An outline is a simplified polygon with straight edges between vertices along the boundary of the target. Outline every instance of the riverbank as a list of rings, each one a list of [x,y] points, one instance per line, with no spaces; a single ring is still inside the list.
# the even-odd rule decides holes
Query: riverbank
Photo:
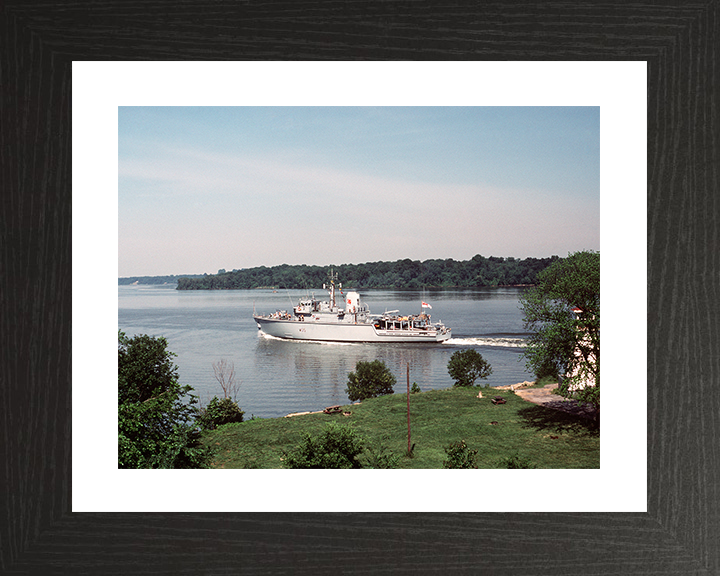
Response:
[[[429,469],[442,468],[447,456],[444,448],[463,439],[470,450],[477,450],[478,468],[504,467],[508,458],[517,457],[537,468],[599,468],[599,431],[589,419],[524,399],[522,394],[534,389],[529,387],[516,390],[474,387],[427,391],[411,395],[411,443],[414,447],[412,457],[408,457],[407,394],[395,394],[342,406],[333,415],[317,411],[280,418],[260,419],[225,426],[203,435],[203,442],[216,450],[213,468],[282,468],[285,454],[301,443],[305,434],[315,435],[321,432],[327,423],[335,421],[349,426],[365,439],[365,444],[376,453],[393,454],[398,457],[397,468]],[[492,403],[495,397],[503,399],[504,403]]]

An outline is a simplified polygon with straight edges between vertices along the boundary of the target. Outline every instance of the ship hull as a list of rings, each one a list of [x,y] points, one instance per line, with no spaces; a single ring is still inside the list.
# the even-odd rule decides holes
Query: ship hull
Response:
[[[436,343],[444,341],[451,337],[451,330],[447,329],[443,331],[433,330],[384,330],[378,329],[371,323],[332,322],[287,320],[257,316],[253,317],[262,332],[273,337],[294,340],[325,341],[332,342],[388,342],[411,343]]]

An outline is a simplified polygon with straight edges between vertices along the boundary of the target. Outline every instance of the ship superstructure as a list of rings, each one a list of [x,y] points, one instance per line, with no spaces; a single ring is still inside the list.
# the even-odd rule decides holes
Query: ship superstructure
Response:
[[[329,301],[319,301],[313,296],[301,299],[290,311],[280,310],[268,315],[253,314],[253,318],[262,332],[268,335],[283,339],[349,342],[420,342],[435,343],[445,341],[451,337],[451,329],[446,327],[440,322],[432,323],[430,314],[425,312],[430,306],[422,301],[422,313],[415,315],[400,315],[399,310],[387,311],[382,314],[371,314],[368,306],[362,303],[358,292],[350,291],[346,294],[342,294],[342,284],[338,285],[343,301],[343,307],[338,306],[336,300],[336,284],[337,276],[332,270],[329,275],[329,283],[322,287],[328,291]]]

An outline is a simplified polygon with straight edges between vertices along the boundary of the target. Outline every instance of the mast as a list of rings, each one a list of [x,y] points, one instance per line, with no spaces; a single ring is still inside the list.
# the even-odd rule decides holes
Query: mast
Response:
[[[334,269],[332,267],[329,273],[330,287],[329,291],[330,293],[330,304],[332,310],[336,307],[335,302],[335,280],[337,280],[337,273],[334,273]]]

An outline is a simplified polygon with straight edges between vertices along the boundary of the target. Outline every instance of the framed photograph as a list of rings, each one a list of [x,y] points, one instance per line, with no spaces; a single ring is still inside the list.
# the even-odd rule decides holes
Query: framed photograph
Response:
[[[543,257],[599,247],[602,254],[604,317],[602,365],[606,381],[625,380],[621,395],[610,384],[604,405],[600,463],[595,462],[526,471],[485,470],[478,476],[452,475],[460,490],[428,499],[425,487],[444,484],[437,470],[413,471],[412,481],[403,481],[409,470],[373,470],[373,482],[404,487],[385,495],[363,489],[368,474],[346,476],[340,484],[324,471],[228,470],[202,487],[191,470],[176,473],[196,488],[181,498],[152,470],[118,470],[114,455],[98,447],[115,443],[114,389],[96,390],[92,375],[99,368],[87,363],[74,372],[74,430],[95,429],[94,436],[73,435],[74,511],[177,511],[177,505],[196,511],[316,511],[331,499],[340,512],[455,511],[547,511],[547,504],[523,489],[529,483],[582,484],[595,494],[591,500],[556,500],[554,511],[645,511],[646,423],[634,417],[637,404],[645,406],[645,330],[625,331],[626,285],[645,286],[645,269],[633,264],[645,259],[646,65],[641,62],[427,62],[111,63],[75,62],[74,68],[73,136],[75,164],[91,167],[74,177],[75,235],[96,240],[74,248],[76,270],[92,269],[105,288],[76,276],[75,291],[82,301],[98,303],[74,311],[74,340],[102,365],[113,362],[115,331],[140,325],[115,305],[116,265],[110,258],[99,265],[96,250],[119,253],[119,266],[157,266],[207,269],[208,259],[224,250],[228,264],[249,258],[315,265],[327,257],[340,264],[350,245],[357,263],[396,259],[420,248],[460,259],[456,245],[517,247],[489,249]],[[283,386],[288,371],[300,372],[308,347],[273,368],[263,358],[291,354],[280,344],[258,347],[256,326],[236,326],[229,349],[258,350],[238,364],[245,403],[259,387],[265,396]],[[169,304],[158,304],[162,314],[182,314],[196,295],[207,309],[210,297],[225,299],[226,323],[238,315],[250,320],[250,299],[262,298],[261,291],[182,291],[182,310],[168,313]],[[366,168],[367,158],[335,157],[321,147],[325,138],[337,149],[367,137],[371,147],[387,146],[396,160],[381,170]],[[400,227],[392,243],[383,240],[384,220],[394,205],[444,232],[448,239],[423,240],[423,234]],[[428,378],[437,364],[432,388],[447,387],[447,346],[439,345],[416,355]],[[205,352],[198,340],[187,351],[209,366],[226,334],[210,335],[217,318],[204,329],[196,315],[191,330],[216,343]],[[483,353],[511,373],[506,386],[530,379],[514,351],[506,359],[484,344]],[[315,348],[314,361],[345,366],[353,353],[364,359],[368,350]],[[300,411],[312,401],[293,403],[291,386],[273,413],[242,404],[263,419]],[[466,499],[478,482],[514,491],[514,502],[492,498]],[[445,293],[443,320],[470,322],[451,313],[463,305]],[[453,140],[465,138],[466,159],[459,150],[441,160]],[[121,289],[123,303],[134,294],[149,296],[149,286]],[[98,398],[111,412],[84,409],[84,398]],[[196,393],[202,394],[202,369],[180,364],[193,374]],[[107,190],[107,209],[96,213],[96,190]],[[398,372],[396,359],[373,347],[373,358],[383,358]],[[392,133],[409,131],[426,144],[419,146]],[[443,125],[440,143],[430,141],[433,123]],[[639,290],[633,310],[644,315],[644,292]],[[347,403],[344,396],[327,399],[320,407]],[[192,337],[168,326],[177,342]],[[242,484],[256,496],[251,499],[233,489]],[[108,501],[106,486],[123,485]],[[290,482],[301,490],[269,489]],[[314,368],[315,390],[325,377]],[[102,338],[92,332],[104,316]],[[548,253],[527,253],[546,242]],[[278,299],[287,305],[289,293],[282,287]],[[641,355],[630,360],[624,352],[631,347]],[[402,149],[412,149],[414,157],[401,160]],[[266,364],[259,375],[245,367]],[[359,213],[363,224],[356,228],[351,215]],[[634,407],[620,400],[627,394],[635,399]],[[303,209],[321,196],[323,205]],[[508,331],[500,323],[489,332]],[[276,369],[284,376],[268,380]],[[348,98],[346,86],[356,86]],[[289,81],[297,90],[284,90]]]
[[[583,7],[494,5],[473,10],[331,5],[326,8],[255,5],[232,6],[176,7],[170,18],[161,4],[146,5],[141,16],[110,5],[35,9],[10,2],[0,14],[4,94],[2,142],[3,179],[9,192],[3,213],[4,283],[2,407],[5,461],[0,571],[23,573],[231,572],[241,567],[246,573],[327,572],[375,573],[384,570],[430,573],[446,570],[511,574],[710,574],[718,570],[718,497],[713,493],[718,438],[714,382],[717,366],[714,292],[717,171],[714,67],[717,29],[716,5]],[[540,470],[523,475],[409,475],[404,472],[359,478],[300,476],[293,471],[243,475],[228,471],[117,471],[115,445],[107,440],[113,428],[117,265],[117,117],[118,106],[287,106],[289,91],[300,105],[421,105],[527,105],[529,90],[536,106],[593,105],[601,107],[601,139],[615,132],[610,148],[602,148],[601,163],[636,165],[629,173],[601,172],[601,245],[615,317],[609,322],[607,343],[619,362],[609,364],[607,439],[604,419],[600,468],[583,477]],[[88,135],[101,134],[94,145],[104,151],[92,165],[74,146]],[[391,504],[368,496],[367,485],[380,483],[396,496]],[[404,90],[432,85],[433,94],[410,98]],[[621,242],[605,244],[605,221]],[[210,79],[220,80],[214,99],[206,100]],[[203,95],[197,102],[181,91],[191,87]],[[605,126],[604,109],[616,124]]]

